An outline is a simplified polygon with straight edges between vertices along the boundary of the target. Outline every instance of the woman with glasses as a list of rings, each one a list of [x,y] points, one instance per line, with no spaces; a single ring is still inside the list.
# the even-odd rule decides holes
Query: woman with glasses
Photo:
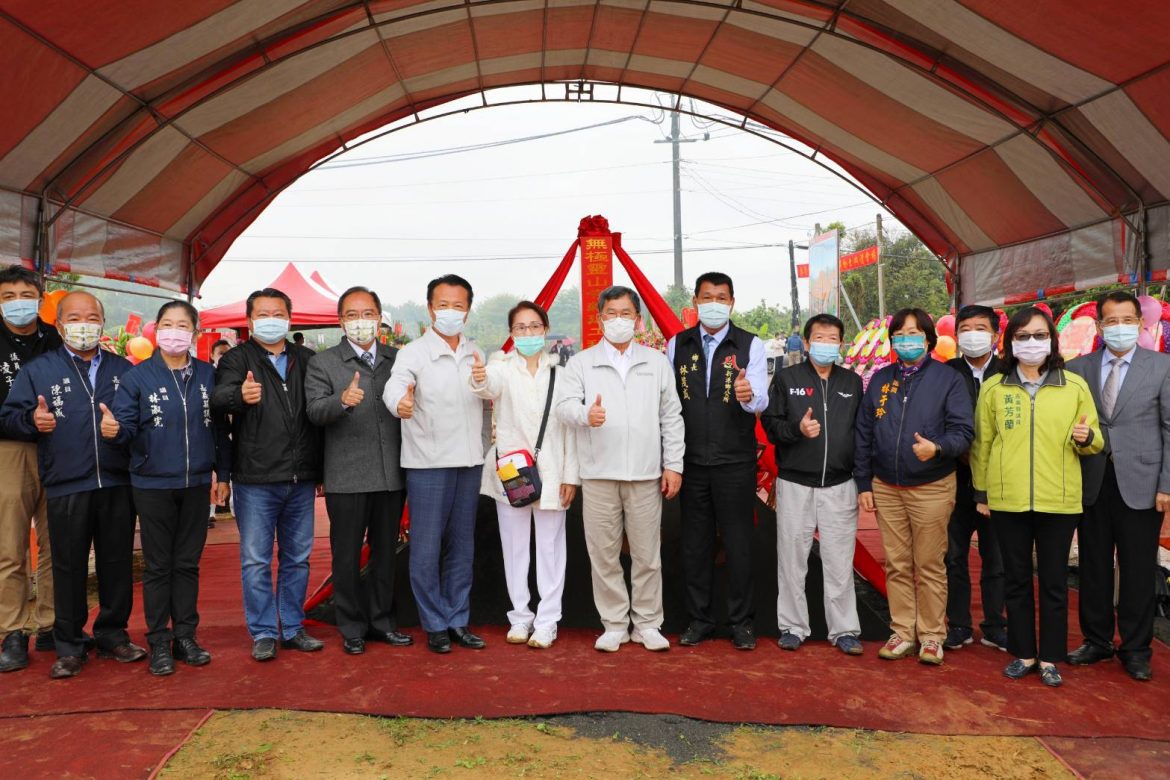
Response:
[[[930,316],[922,309],[903,309],[894,314],[888,329],[898,361],[877,371],[870,380],[856,418],[854,474],[861,510],[875,511],[883,543],[892,635],[879,652],[880,659],[895,660],[910,657],[917,648],[921,664],[942,665],[947,591],[945,559],[948,543],[948,523],[955,501],[957,460],[968,450],[974,433],[969,393],[961,374],[929,357],[938,339]]]
[[[576,451],[570,429],[550,412],[550,396],[555,390],[558,356],[545,351],[545,337],[549,324],[548,315],[539,305],[523,300],[507,313],[514,350],[493,355],[487,367],[477,359],[470,375],[471,390],[481,398],[494,400],[496,446],[489,450],[483,471],[481,492],[496,500],[506,581],[513,608],[508,614],[510,625],[507,642],[548,649],[556,639],[566,567],[565,517],[579,483]],[[497,459],[522,450],[534,457],[542,488],[539,500],[529,505],[517,508],[508,502],[497,467]],[[535,615],[530,608],[529,577],[531,524],[535,524],[537,585],[540,599]],[[538,440],[543,426],[544,432],[538,448]]]
[[[969,455],[978,512],[990,518],[1004,560],[1008,639],[1007,650],[1015,657],[1002,673],[1015,680],[1039,670],[1043,684],[1057,688],[1063,681],[1054,663],[1065,660],[1068,650],[1067,565],[1072,538],[1082,511],[1081,457],[1099,452],[1104,448],[1094,401],[1086,381],[1066,369],[1058,349],[1058,333],[1049,315],[1031,306],[1012,315],[1005,332],[1005,358],[1002,373],[984,382],[976,410],[976,439]],[[1033,588],[1033,550],[1039,587],[1039,634],[1037,638]]]

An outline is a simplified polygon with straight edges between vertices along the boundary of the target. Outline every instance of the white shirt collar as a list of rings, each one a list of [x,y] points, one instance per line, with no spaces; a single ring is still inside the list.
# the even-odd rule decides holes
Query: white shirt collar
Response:
[[[362,348],[361,346],[346,338],[347,341],[353,349],[358,358],[361,359],[364,352],[369,352],[376,363],[377,349],[378,342],[375,340],[368,350]]]
[[[1107,348],[1103,350],[1102,366],[1106,371],[1110,367],[1112,359],[1118,357]],[[1125,365],[1130,365],[1138,347],[1135,344],[1127,353],[1119,357]]]
[[[610,361],[616,365],[619,362],[626,362],[631,359],[634,342],[629,343],[624,352],[620,351],[609,341],[603,338],[602,343],[604,346],[605,352]]]
[[[718,331],[712,334],[700,325],[700,344],[704,341],[707,336],[713,337],[713,346],[717,347],[728,334],[730,323],[727,323]]]

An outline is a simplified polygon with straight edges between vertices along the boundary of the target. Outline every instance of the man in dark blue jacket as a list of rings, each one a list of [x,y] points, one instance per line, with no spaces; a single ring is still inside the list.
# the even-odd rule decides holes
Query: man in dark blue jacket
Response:
[[[143,660],[146,650],[130,642],[127,626],[132,606],[132,554],[135,523],[125,449],[104,440],[101,428],[115,422],[109,412],[123,375],[131,368],[127,359],[98,349],[104,323],[104,311],[98,299],[86,292],[72,292],[58,304],[57,326],[65,346],[28,362],[17,378],[0,412],[0,423],[8,436],[38,441],[38,468],[46,494],[53,563],[55,617],[54,638],[58,658],[49,672],[52,679],[76,676],[86,660],[83,632],[88,616],[86,589],[90,546],[95,547],[100,611],[92,629],[99,655],[125,663]]]

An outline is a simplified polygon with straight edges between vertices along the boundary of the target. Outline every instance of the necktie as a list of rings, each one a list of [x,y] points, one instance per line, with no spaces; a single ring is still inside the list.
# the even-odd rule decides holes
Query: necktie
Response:
[[[374,362],[373,356],[370,352],[366,351],[361,354],[361,360],[365,362],[369,367],[373,368]]]
[[[715,340],[713,336],[709,334],[703,334],[704,353],[706,366],[706,380],[705,387],[709,384],[711,373],[711,361],[714,342]]]
[[[1103,409],[1107,418],[1111,418],[1117,398],[1120,384],[1120,366],[1123,360],[1115,357],[1110,360],[1111,368],[1102,391],[1102,403]]]

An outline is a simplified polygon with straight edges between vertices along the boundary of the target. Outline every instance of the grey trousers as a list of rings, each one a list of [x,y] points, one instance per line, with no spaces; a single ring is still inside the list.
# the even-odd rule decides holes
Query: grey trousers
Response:
[[[844,635],[860,635],[860,630],[853,576],[853,561],[858,519],[857,491],[853,480],[829,487],[810,487],[779,479],[776,484],[778,585],[777,616],[779,629],[806,639],[810,632],[805,584],[814,533],[819,532],[823,573],[824,607],[830,643]]]

